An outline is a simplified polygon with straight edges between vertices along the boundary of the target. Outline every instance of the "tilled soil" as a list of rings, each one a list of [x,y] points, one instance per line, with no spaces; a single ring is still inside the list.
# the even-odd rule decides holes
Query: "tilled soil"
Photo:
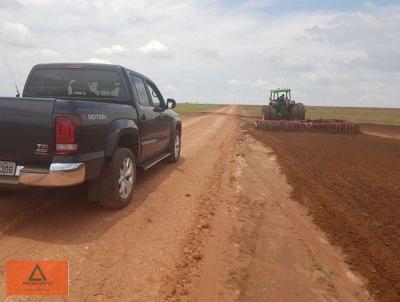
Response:
[[[400,126],[391,125],[379,124],[374,124],[362,123],[364,124],[360,124],[360,128],[363,133],[377,136],[387,138],[397,139],[400,140]]]
[[[250,124],[247,131],[258,140],[271,147],[277,155],[278,161],[287,177],[289,183],[293,188],[292,197],[307,207],[316,224],[328,234],[329,240],[342,249],[346,256],[346,262],[369,280],[368,286],[377,301],[395,302],[400,300],[400,140],[364,134],[353,136],[310,133],[275,133],[256,131]],[[397,132],[399,128],[392,127],[367,125],[362,128],[381,134],[392,135]]]

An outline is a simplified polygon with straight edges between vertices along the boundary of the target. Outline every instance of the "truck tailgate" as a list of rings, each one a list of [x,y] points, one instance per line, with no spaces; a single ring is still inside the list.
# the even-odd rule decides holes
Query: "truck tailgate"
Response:
[[[41,167],[46,168],[50,163],[52,158],[53,134],[53,109],[55,100],[46,98],[42,99],[24,98],[0,98],[0,161],[5,161],[14,162],[18,165]]]

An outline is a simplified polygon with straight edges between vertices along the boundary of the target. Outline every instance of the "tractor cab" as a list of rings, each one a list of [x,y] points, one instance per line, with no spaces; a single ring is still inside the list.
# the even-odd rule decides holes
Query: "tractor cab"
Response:
[[[274,89],[270,90],[270,94],[269,98],[270,102],[289,101],[291,100],[291,89],[283,88],[277,88],[279,89]]]

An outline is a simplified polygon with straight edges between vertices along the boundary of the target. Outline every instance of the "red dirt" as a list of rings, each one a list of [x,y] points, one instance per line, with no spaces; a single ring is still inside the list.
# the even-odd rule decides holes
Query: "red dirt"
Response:
[[[289,184],[293,187],[292,197],[308,208],[316,224],[327,233],[330,241],[342,249],[351,268],[359,272],[369,280],[368,288],[377,301],[400,301],[400,141],[363,134],[357,136],[335,135],[312,133],[273,133],[258,131],[248,125],[248,132],[266,145],[271,147],[277,155],[279,163],[287,176]],[[379,127],[388,130],[384,126]]]
[[[372,301],[364,286],[364,278],[351,273],[340,252],[327,242],[325,235],[312,222],[304,208],[290,198],[291,187],[287,183],[271,150],[247,135],[241,127],[239,106],[227,106],[211,113],[186,116],[183,121],[182,157],[176,165],[162,163],[139,175],[131,205],[120,211],[110,211],[86,200],[86,186],[53,190],[27,190],[19,192],[0,192],[0,264],[0,279],[5,281],[5,262],[11,260],[69,259],[69,297],[52,297],[51,301],[234,301],[246,302],[285,301],[307,302],[314,301]],[[38,301],[38,297],[5,297],[5,282],[0,282],[0,301]],[[39,301],[48,301],[43,297]]]
[[[364,123],[366,124],[360,124],[361,131],[367,134],[378,136],[386,138],[400,139],[400,126],[391,125],[379,124],[370,124]]]

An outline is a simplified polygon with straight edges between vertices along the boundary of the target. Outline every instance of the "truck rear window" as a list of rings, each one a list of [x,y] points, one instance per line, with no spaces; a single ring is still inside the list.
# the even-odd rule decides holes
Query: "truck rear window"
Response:
[[[65,97],[94,98],[124,98],[126,95],[120,74],[115,71],[91,69],[54,68],[47,69],[38,69],[33,72],[27,85],[25,96],[30,97]]]

